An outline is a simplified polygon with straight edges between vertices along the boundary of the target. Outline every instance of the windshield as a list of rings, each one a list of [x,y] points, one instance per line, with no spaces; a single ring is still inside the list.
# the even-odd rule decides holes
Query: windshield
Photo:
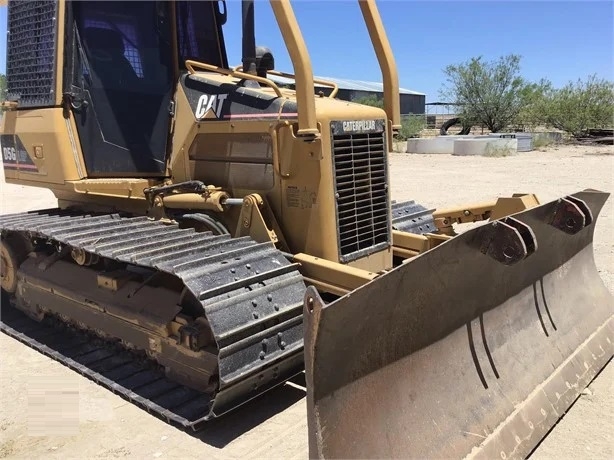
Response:
[[[228,68],[222,29],[217,20],[217,1],[200,1],[188,0],[176,2],[177,30],[177,35],[179,62],[180,68],[185,68],[185,60],[194,60],[221,67]]]

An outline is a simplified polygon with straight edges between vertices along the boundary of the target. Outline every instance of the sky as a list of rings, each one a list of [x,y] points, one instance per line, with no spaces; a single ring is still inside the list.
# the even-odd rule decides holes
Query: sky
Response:
[[[458,1],[379,0],[377,4],[396,60],[401,87],[427,94],[427,102],[440,101],[440,91],[445,83],[444,69],[447,65],[460,63],[479,56],[491,61],[512,53],[521,56],[521,73],[528,80],[548,79],[556,86],[594,74],[614,81],[614,0],[560,1],[541,0],[527,1],[504,0]],[[353,0],[294,0],[293,6],[310,54],[314,74],[320,76],[381,82],[381,72],[357,3]],[[269,47],[273,51],[277,70],[293,73],[292,65],[268,1],[255,0],[257,44]],[[225,38],[231,65],[241,64],[241,5],[239,0],[227,0],[228,21],[225,27]],[[6,7],[0,7],[0,72],[6,72]]]

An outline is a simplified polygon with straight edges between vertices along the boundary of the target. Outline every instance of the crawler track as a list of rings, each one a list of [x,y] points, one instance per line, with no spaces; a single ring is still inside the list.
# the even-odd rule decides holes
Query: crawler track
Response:
[[[437,228],[434,222],[433,213],[433,209],[428,209],[414,201],[407,201],[403,202],[393,202],[391,207],[392,213],[392,229],[410,233],[421,234],[432,232],[437,232]]]
[[[81,249],[91,255],[178,278],[199,303],[212,331],[216,346],[218,387],[210,394],[200,393],[170,381],[161,370],[134,358],[128,358],[124,350],[98,340],[93,343],[84,332],[62,326],[61,331],[50,326],[48,321],[39,324],[21,314],[2,307],[2,331],[72,368],[170,422],[196,428],[204,421],[223,414],[286,380],[302,370],[303,360],[302,302],[305,286],[295,264],[291,263],[270,244],[259,244],[249,238],[237,238],[201,233],[141,217],[128,217],[115,214],[92,215],[56,210],[49,210],[1,216],[0,223],[3,235],[19,233],[40,245],[51,245],[59,250]],[[72,289],[69,279],[64,289]],[[113,337],[113,330],[104,330]]]

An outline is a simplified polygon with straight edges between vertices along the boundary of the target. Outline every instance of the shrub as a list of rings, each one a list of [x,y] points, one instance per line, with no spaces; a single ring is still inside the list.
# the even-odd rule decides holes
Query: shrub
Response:
[[[421,131],[426,128],[426,117],[423,113],[418,115],[411,115],[403,116],[401,122],[401,128],[397,136],[397,140],[404,141],[411,138],[421,137],[420,136]]]
[[[590,75],[586,81],[569,82],[564,88],[549,91],[540,105],[540,113],[545,123],[568,133],[577,138],[585,135],[589,128],[608,128],[614,125],[614,83],[603,79],[599,79],[594,75]]]

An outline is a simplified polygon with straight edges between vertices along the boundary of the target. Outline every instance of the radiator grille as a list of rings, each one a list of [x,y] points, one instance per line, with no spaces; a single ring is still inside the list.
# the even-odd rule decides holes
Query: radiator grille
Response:
[[[377,121],[374,129],[367,132],[358,132],[344,133],[342,122],[332,122],[332,145],[336,195],[339,252],[341,262],[348,262],[385,248],[391,241],[387,179],[387,166],[385,136],[383,121]]]
[[[7,99],[12,100],[18,100],[20,107],[50,105],[54,104],[56,37],[56,20],[57,2],[46,0],[41,1],[31,0],[12,0],[9,2],[8,15],[7,65]]]

